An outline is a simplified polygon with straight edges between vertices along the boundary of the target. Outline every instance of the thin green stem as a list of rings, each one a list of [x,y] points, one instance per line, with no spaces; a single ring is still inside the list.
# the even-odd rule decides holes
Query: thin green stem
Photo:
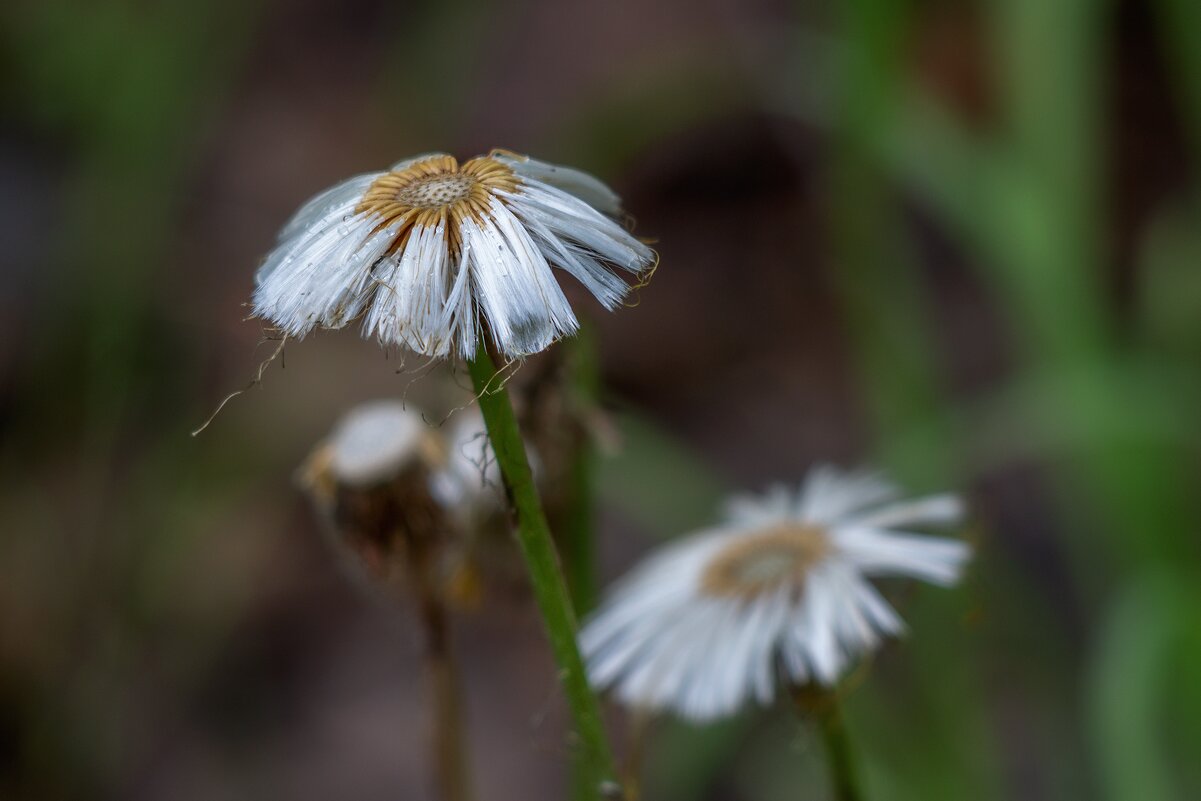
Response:
[[[605,735],[598,701],[589,685],[576,639],[577,621],[525,451],[523,440],[508,395],[485,346],[481,344],[469,368],[489,437],[505,485],[514,530],[527,567],[536,602],[541,614],[579,741],[581,765],[589,778],[594,797],[599,798],[603,787],[617,782],[611,752]]]
[[[852,748],[838,702],[831,697],[826,713],[819,716],[819,724],[826,752],[829,770],[835,796],[838,801],[862,801],[863,797],[858,782]]]
[[[829,776],[836,801],[862,801],[865,797],[861,789],[853,747],[848,736],[838,697],[834,691],[808,686],[795,689],[793,695],[796,708],[802,718],[815,721],[822,737]]]

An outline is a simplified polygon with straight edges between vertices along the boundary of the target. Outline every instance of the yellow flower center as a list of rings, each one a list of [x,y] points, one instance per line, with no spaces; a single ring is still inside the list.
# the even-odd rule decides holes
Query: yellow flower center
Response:
[[[517,185],[516,177],[510,168],[490,157],[478,157],[460,164],[453,156],[435,156],[412,164],[401,170],[385,173],[373,182],[356,208],[356,213],[376,215],[380,220],[376,230],[397,227],[396,239],[391,248],[393,252],[403,248],[414,226],[445,226],[448,244],[453,252],[458,250],[460,243],[459,227],[469,218],[481,223],[487,215],[492,200],[499,191],[513,191]]]
[[[831,546],[826,530],[815,526],[781,524],[757,533],[738,538],[719,551],[706,566],[701,579],[702,592],[712,596],[741,598],[749,600],[786,584],[800,589],[809,570],[830,552]]]

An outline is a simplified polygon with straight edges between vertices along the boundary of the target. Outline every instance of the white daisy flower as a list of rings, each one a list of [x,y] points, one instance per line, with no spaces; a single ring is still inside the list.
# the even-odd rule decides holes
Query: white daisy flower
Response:
[[[340,328],[362,316],[365,334],[431,357],[473,357],[484,321],[495,345],[505,356],[521,357],[543,350],[559,337],[575,332],[579,323],[550,269],[555,266],[573,275],[609,310],[619,305],[629,288],[617,271],[643,276],[654,261],[654,252],[613,219],[620,213],[619,199],[605,184],[582,172],[499,151],[461,163],[446,154],[428,154],[397,163],[389,171],[356,176],[307,201],[280,233],[278,243],[257,271],[253,313],[272,322],[288,335],[300,338],[315,328]]]
[[[948,587],[957,580],[970,548],[963,542],[908,533],[908,527],[959,522],[962,512],[959,500],[950,494],[899,502],[897,489],[874,474],[841,472],[825,467],[813,470],[798,493],[779,486],[760,497],[738,497],[730,505],[726,523],[664,547],[621,581],[581,631],[581,645],[593,684],[612,690],[623,703],[649,709],[668,709],[698,722],[734,713],[752,698],[764,704],[772,701],[777,683],[833,685],[856,657],[879,646],[882,637],[902,632],[902,620],[867,579],[879,576],[909,577]]]

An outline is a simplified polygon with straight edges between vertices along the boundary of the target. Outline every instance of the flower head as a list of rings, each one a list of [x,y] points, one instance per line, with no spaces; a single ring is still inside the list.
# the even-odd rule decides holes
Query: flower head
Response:
[[[796,686],[812,681],[831,686],[856,657],[877,647],[883,635],[900,634],[903,622],[867,579],[878,576],[911,577],[946,586],[956,582],[970,549],[962,542],[904,532],[910,526],[956,523],[962,515],[958,499],[947,494],[911,501],[897,501],[898,491],[878,476],[860,473],[845,474],[828,467],[814,470],[798,493],[779,486],[760,497],[740,497],[731,502],[726,523],[664,547],[620,582],[581,632],[581,645],[593,684],[612,689],[625,704],[654,709],[671,709],[690,719],[705,720],[732,713],[753,697],[763,704],[772,700],[778,678]]]
[[[578,328],[576,317],[549,268],[557,267],[573,275],[608,309],[619,305],[629,287],[615,270],[639,276],[650,268],[655,254],[613,219],[620,213],[618,197],[601,182],[582,172],[499,151],[461,163],[447,154],[428,154],[397,163],[389,171],[356,176],[319,194],[302,207],[280,233],[278,244],[257,270],[253,313],[270,321],[288,335],[301,337],[315,328],[340,328],[362,316],[365,334],[431,357],[473,356],[485,321],[495,346],[507,356],[519,357],[535,353]]]
[[[427,425],[419,411],[396,401],[384,400],[366,403],[351,409],[309,456],[298,475],[334,547],[353,575],[376,583],[419,586],[429,580],[451,601],[463,600],[467,572],[466,537],[457,510],[439,494],[446,475],[446,444],[439,431]]]
[[[415,463],[437,461],[440,448],[419,413],[395,401],[377,401],[356,406],[339,423],[327,443],[329,473],[339,484],[359,488],[369,488],[391,480]]]

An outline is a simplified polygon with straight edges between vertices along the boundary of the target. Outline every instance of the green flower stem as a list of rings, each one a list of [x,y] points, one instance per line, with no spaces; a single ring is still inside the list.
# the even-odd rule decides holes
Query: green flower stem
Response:
[[[492,447],[503,478],[516,537],[525,560],[537,604],[541,614],[579,741],[581,765],[590,779],[595,797],[599,798],[603,787],[616,781],[612,757],[601,720],[599,704],[589,685],[576,639],[577,622],[525,451],[522,437],[506,390],[485,345],[481,343],[475,358],[468,365]]]
[[[852,746],[848,736],[838,700],[832,691],[826,694],[817,713],[817,718],[825,749],[831,781],[833,785],[834,797],[839,801],[863,801],[864,797],[860,788]]]

